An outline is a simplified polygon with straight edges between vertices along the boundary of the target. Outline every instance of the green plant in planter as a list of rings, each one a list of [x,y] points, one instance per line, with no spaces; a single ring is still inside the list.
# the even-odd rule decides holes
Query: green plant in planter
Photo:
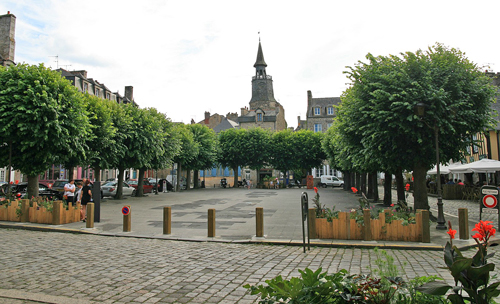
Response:
[[[325,205],[321,205],[320,200],[320,196],[318,192],[318,188],[316,187],[314,187],[315,195],[312,199],[314,203],[315,210],[316,216],[317,218],[324,217],[325,207]]]
[[[500,282],[495,282],[489,286],[490,274],[495,268],[495,264],[486,261],[495,254],[488,254],[487,249],[489,240],[496,232],[490,221],[479,221],[473,230],[477,232],[473,237],[477,244],[478,249],[475,255],[471,258],[464,257],[458,248],[452,244],[457,230],[452,230],[451,223],[448,222],[449,229],[447,233],[450,235],[450,241],[446,244],[444,252],[445,269],[450,271],[455,280],[455,286],[451,286],[443,282],[432,282],[422,285],[418,290],[425,293],[436,295],[445,295],[450,289],[453,292],[446,297],[453,303],[466,303],[465,301],[480,304],[493,303],[493,299],[500,295],[500,290],[498,289]]]

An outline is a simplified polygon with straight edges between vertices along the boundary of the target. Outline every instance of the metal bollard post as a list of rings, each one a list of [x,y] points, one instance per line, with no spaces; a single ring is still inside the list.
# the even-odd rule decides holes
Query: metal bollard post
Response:
[[[94,203],[88,203],[87,206],[87,213],[86,228],[94,228],[94,212],[95,208]]]
[[[264,221],[263,208],[261,207],[257,207],[256,210],[256,237],[263,237],[264,235]]]
[[[171,234],[171,207],[164,207],[163,212],[163,234]]]
[[[208,237],[215,237],[215,209],[209,209],[208,212]]]

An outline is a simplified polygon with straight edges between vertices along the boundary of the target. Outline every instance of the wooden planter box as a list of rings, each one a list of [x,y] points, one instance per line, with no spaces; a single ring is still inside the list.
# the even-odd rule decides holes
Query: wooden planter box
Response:
[[[12,201],[10,205],[4,205],[0,206],[0,221],[26,222],[58,225],[80,221],[80,204],[78,204],[74,207],[69,203],[68,209],[64,208],[62,201],[54,201],[53,211],[47,211],[46,208],[37,206],[36,202],[33,203],[33,207],[29,207],[29,200],[16,201]],[[23,211],[20,217],[15,213],[20,204]]]
[[[401,220],[394,220],[390,223],[385,223],[385,213],[379,213],[379,219],[370,219],[370,210],[366,209],[364,212],[364,223],[356,223],[356,219],[350,219],[350,213],[346,212],[339,212],[339,219],[334,219],[329,223],[326,218],[316,218],[316,237],[320,239],[364,240],[367,241],[375,240],[398,241],[423,242],[423,234],[426,233],[423,228],[422,213],[416,213],[416,224],[410,224],[403,226]],[[363,225],[368,222],[368,226]]]

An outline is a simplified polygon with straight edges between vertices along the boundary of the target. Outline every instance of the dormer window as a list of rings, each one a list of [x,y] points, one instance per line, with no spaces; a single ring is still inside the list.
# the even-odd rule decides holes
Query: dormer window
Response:
[[[99,89],[97,88],[95,88],[95,96],[99,96]]]
[[[84,93],[88,92],[88,83],[84,83],[83,86],[83,91]]]
[[[258,122],[262,122],[263,120],[263,118],[262,113],[257,113],[257,120]]]
[[[321,108],[319,107],[315,107],[314,110],[314,115],[320,115],[321,113]]]
[[[327,114],[330,115],[334,115],[334,108],[332,106],[328,106],[330,107],[327,107]]]
[[[111,97],[110,93],[106,93],[106,99],[110,100],[111,98]]]

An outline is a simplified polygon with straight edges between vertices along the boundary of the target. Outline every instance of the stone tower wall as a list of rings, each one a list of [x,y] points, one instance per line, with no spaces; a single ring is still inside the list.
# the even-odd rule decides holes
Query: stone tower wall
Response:
[[[9,60],[14,62],[15,58],[15,25],[16,17],[12,14],[0,15],[0,56],[5,60]]]

